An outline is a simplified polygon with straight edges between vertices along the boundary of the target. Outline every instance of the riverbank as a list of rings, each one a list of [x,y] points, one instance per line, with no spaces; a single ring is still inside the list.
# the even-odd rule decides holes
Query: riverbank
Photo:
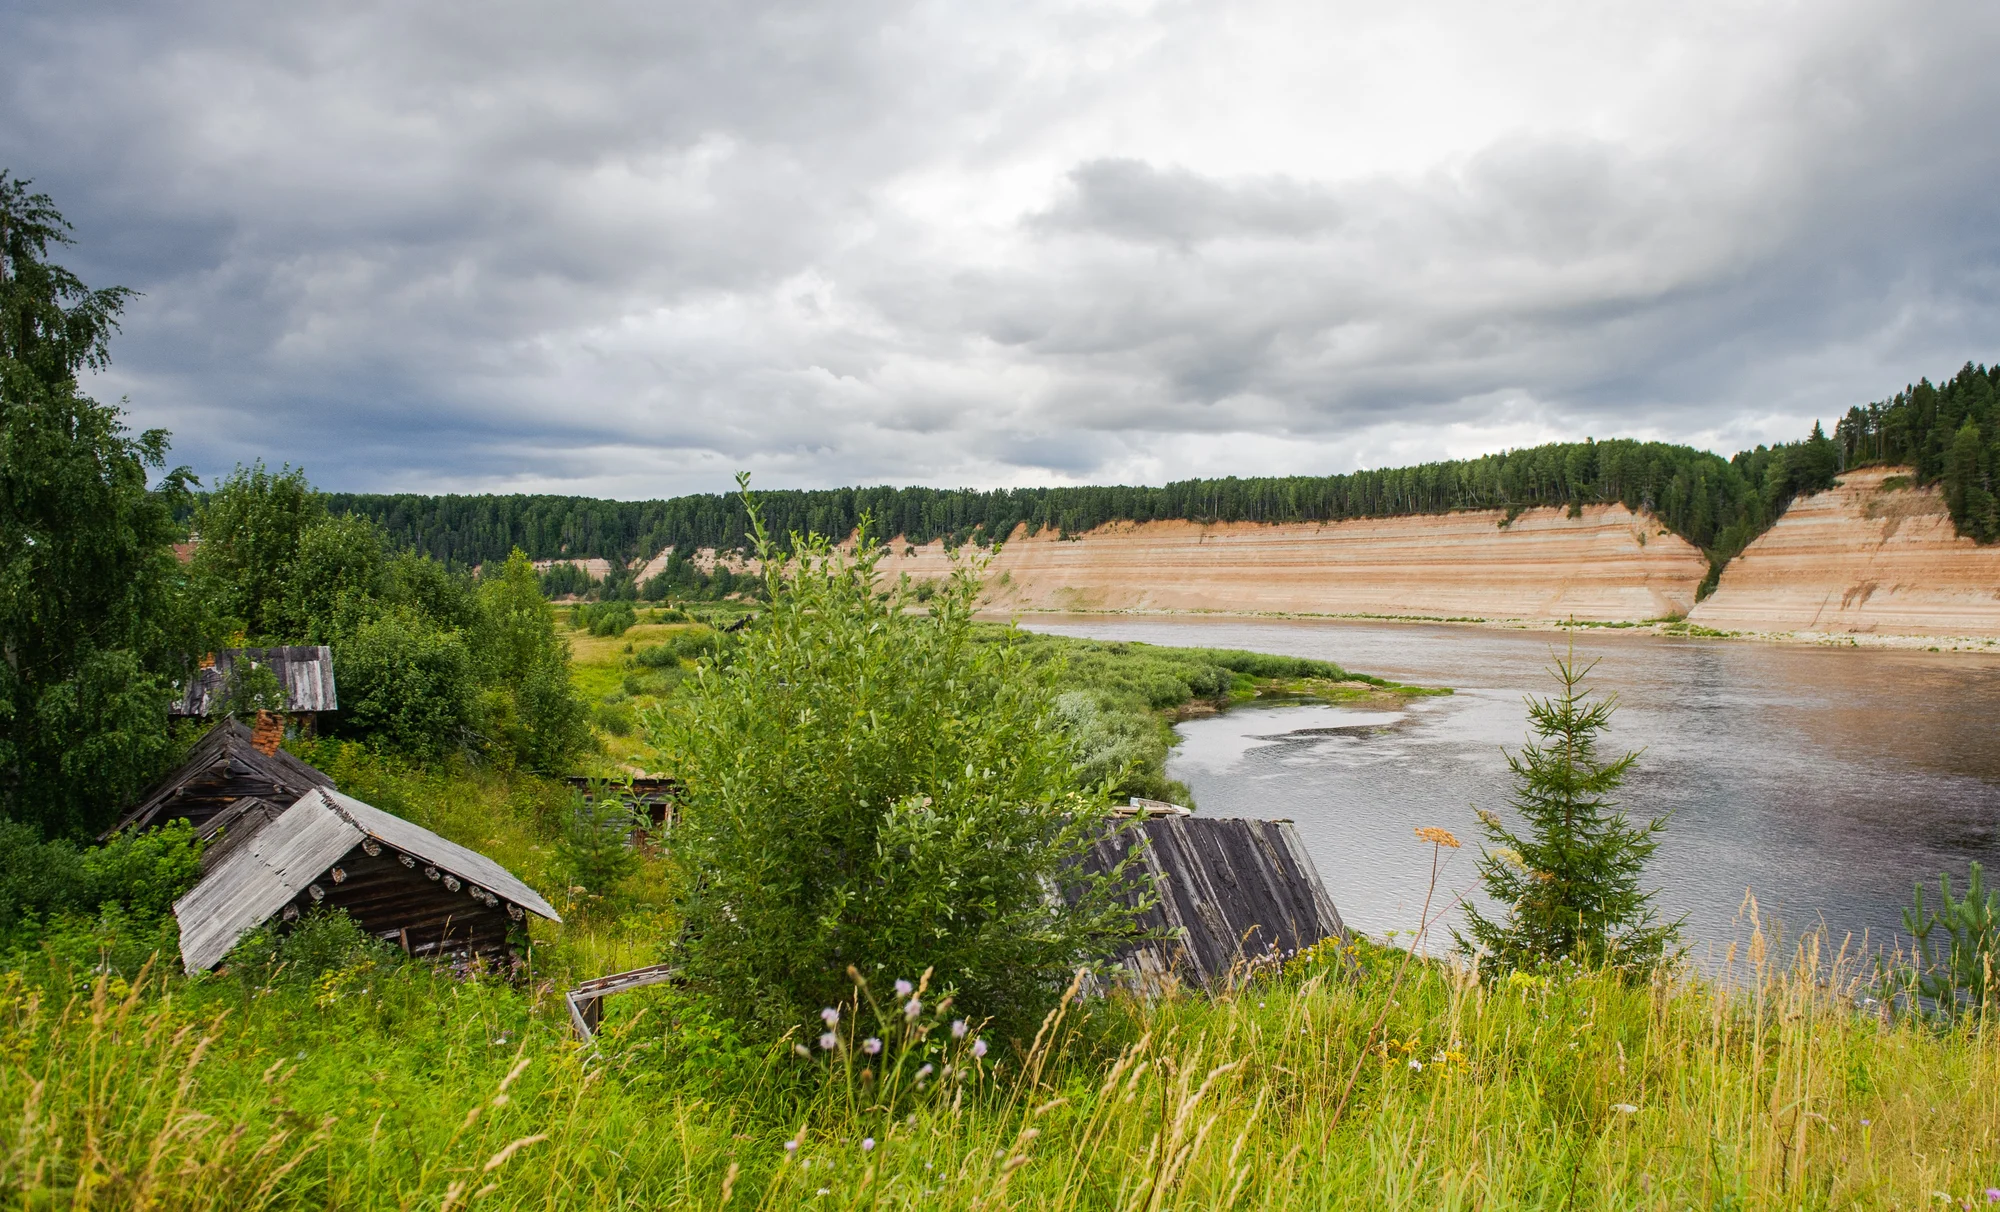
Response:
[[[1119,619],[1170,621],[1310,622],[1462,627],[1475,629],[1558,634],[1574,630],[1681,639],[1726,640],[1776,644],[1934,652],[2000,653],[2000,639],[1992,636],[1907,635],[1870,632],[1724,630],[1701,625],[1689,619],[1668,618],[1638,621],[1508,619],[1352,613],[1334,614],[1291,611],[1100,609],[1062,609],[1002,611],[990,608],[985,616],[993,621],[1058,622],[1066,618],[1102,620]]]

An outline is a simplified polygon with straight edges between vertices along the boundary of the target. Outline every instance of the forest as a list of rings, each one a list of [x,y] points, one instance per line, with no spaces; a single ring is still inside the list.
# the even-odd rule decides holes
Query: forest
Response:
[[[881,535],[914,543],[992,544],[1021,526],[1079,534],[1111,521],[1315,522],[1472,509],[1516,510],[1616,502],[1655,513],[1666,526],[1708,554],[1714,575],[1802,494],[1826,488],[1843,469],[1881,463],[1911,464],[1921,485],[1940,485],[1960,533],[1986,543],[2000,537],[2000,509],[1993,479],[2000,466],[2000,366],[1968,365],[1939,386],[1923,380],[1886,401],[1850,409],[1829,439],[1819,425],[1800,441],[1744,451],[1729,459],[1687,446],[1620,439],[1546,444],[1469,459],[1323,476],[1237,477],[1175,481],[1162,486],[1083,486],[988,490],[878,487],[760,492],[773,533],[848,535],[867,514]],[[396,546],[463,567],[503,558],[517,547],[534,559],[601,557],[624,564],[662,551],[741,550],[747,545],[746,516],[733,496],[708,494],[634,502],[545,495],[335,494],[327,498],[331,511],[369,517]],[[705,588],[704,577],[676,567],[669,578],[684,593]],[[572,590],[566,582],[546,586],[554,594]]]

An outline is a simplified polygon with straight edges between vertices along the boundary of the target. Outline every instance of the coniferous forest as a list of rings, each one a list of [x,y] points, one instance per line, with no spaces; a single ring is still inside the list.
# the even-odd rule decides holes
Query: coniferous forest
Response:
[[[1744,451],[1729,459],[1691,447],[1623,439],[1550,444],[1475,458],[1334,475],[1197,479],[1156,486],[1087,486],[989,490],[881,487],[760,492],[773,532],[846,536],[868,514],[881,536],[987,545],[1022,525],[1077,534],[1111,521],[1313,522],[1474,509],[1518,509],[1616,502],[1651,511],[1675,532],[1709,554],[1715,571],[1773,523],[1795,496],[1828,487],[1841,470],[1876,463],[1910,464],[1919,484],[1940,484],[1960,533],[1988,543],[2000,535],[1994,478],[2000,467],[2000,368],[1968,365],[1940,386],[1924,380],[1888,400],[1850,410],[1830,439],[1818,426],[1802,441]],[[621,564],[668,548],[742,550],[748,522],[737,499],[721,493],[634,502],[548,495],[331,494],[329,508],[370,518],[398,545],[462,567],[503,559],[516,547],[535,558],[602,557]]]

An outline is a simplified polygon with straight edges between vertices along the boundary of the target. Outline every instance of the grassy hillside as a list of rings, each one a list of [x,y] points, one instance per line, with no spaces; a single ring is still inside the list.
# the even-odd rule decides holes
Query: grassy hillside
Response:
[[[329,936],[293,948],[283,961],[193,980],[103,962],[79,948],[15,956],[0,984],[0,1122],[6,1125],[0,1185],[19,1206],[444,1208],[785,1207],[910,1208],[1840,1208],[1981,1207],[2000,1175],[2000,1042],[1974,1022],[1943,1030],[1859,1010],[1846,981],[1756,933],[1720,982],[1686,976],[1636,988],[1598,977],[1484,984],[1455,969],[1362,944],[1345,956],[1330,947],[1221,996],[1074,1002],[1039,1038],[993,1039],[983,1059],[941,1030],[920,1039],[850,1003],[838,1053],[746,1046],[670,986],[618,998],[594,1047],[569,1040],[557,991],[576,978],[655,957],[664,918],[642,900],[577,907],[535,947],[532,981],[464,980]],[[499,848],[532,872],[545,788],[347,770],[466,843]],[[864,1033],[889,1041],[880,1059],[857,1051]]]

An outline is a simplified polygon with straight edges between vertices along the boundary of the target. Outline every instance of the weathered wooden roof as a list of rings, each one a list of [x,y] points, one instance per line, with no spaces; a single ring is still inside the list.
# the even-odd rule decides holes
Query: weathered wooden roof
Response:
[[[197,671],[179,700],[170,709],[170,714],[181,716],[208,716],[226,691],[231,673],[239,661],[270,669],[286,691],[286,703],[282,710],[288,713],[312,713],[338,710],[331,648],[323,645],[228,649],[217,652],[214,665]]]
[[[316,788],[246,837],[191,890],[174,904],[185,966],[190,973],[215,966],[246,933],[273,917],[366,838],[432,866],[497,897],[550,920],[561,921],[553,906],[496,862],[407,821],[328,788]]]
[[[1291,821],[1179,816],[1141,819],[1099,841],[1086,862],[1087,869],[1108,873],[1136,844],[1143,868],[1153,879],[1159,902],[1142,916],[1140,926],[1148,933],[1168,936],[1129,947],[1119,958],[1140,987],[1153,988],[1170,972],[1185,982],[1213,988],[1252,968],[1279,962],[1325,938],[1347,935],[1344,925]]]
[[[286,806],[314,787],[333,787],[332,778],[283,750],[265,754],[254,747],[252,730],[232,719],[218,721],[197,743],[182,764],[147,791],[138,803],[123,815],[113,829],[144,828],[182,818],[192,820],[205,836],[214,832],[210,822],[227,812],[238,799],[253,796]]]

